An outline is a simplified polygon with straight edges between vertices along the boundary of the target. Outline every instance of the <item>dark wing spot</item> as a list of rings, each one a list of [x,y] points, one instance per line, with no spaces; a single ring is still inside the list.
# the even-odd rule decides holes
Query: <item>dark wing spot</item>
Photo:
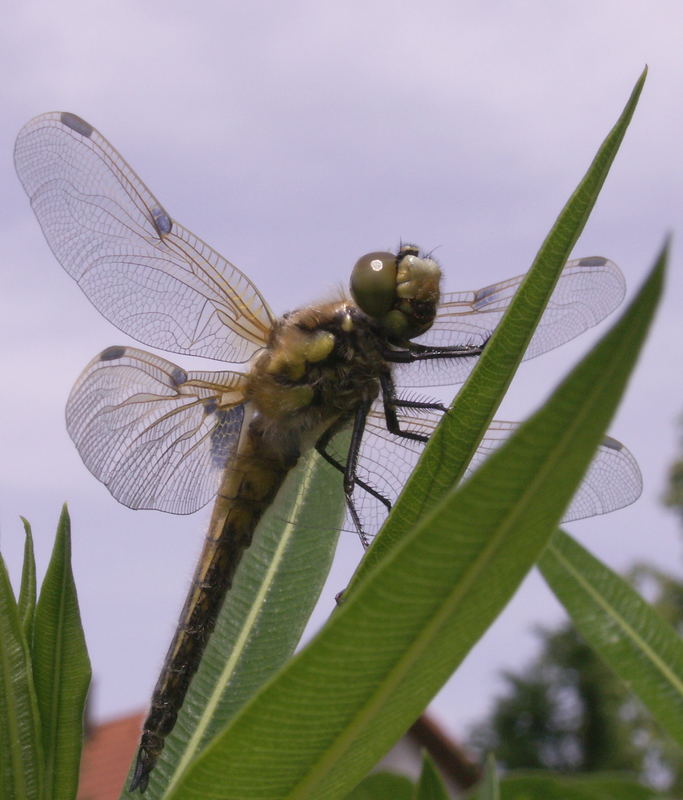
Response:
[[[175,367],[170,376],[171,380],[174,385],[179,386],[187,382],[188,378],[187,374],[184,370],[179,367]]]
[[[161,235],[170,233],[172,227],[172,223],[170,218],[163,208],[159,207],[151,208],[151,213],[153,218],[153,222],[158,233]]]
[[[122,357],[126,353],[126,348],[121,346],[110,346],[103,351],[100,355],[100,361],[107,361],[116,360]]]
[[[474,296],[473,305],[477,307],[481,304],[482,305],[486,305],[485,301],[492,295],[496,294],[499,290],[498,286],[494,284],[476,291]]]
[[[213,414],[216,410],[218,405],[217,401],[215,397],[209,397],[203,401],[204,413],[207,415]]]
[[[80,117],[70,112],[61,112],[60,119],[63,124],[72,130],[86,138],[90,138],[94,130],[92,126]]]
[[[623,444],[617,440],[609,436],[605,436],[602,441],[601,445],[618,451],[621,451],[623,448]]]
[[[579,260],[579,266],[603,266],[607,263],[607,259],[603,257],[587,257]]]

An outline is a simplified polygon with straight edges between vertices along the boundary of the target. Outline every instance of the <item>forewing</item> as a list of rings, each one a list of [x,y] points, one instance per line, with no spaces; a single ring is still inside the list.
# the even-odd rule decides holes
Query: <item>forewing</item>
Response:
[[[167,360],[134,348],[110,347],[90,362],[72,390],[66,408],[67,428],[86,466],[122,504],[137,509],[154,509],[181,514],[191,513],[202,507],[216,494],[223,471],[236,450],[244,417],[243,393],[245,376],[234,372],[186,372]]]
[[[633,503],[642,492],[642,478],[636,460],[627,448],[615,439],[606,436],[598,449],[584,478],[562,520],[568,522],[613,511]],[[381,404],[378,400],[368,416],[358,462],[358,476],[387,499],[393,505],[417,462],[424,446],[422,443],[397,437],[387,430]],[[493,420],[465,473],[466,478],[513,433],[519,423]],[[366,533],[371,537],[378,531],[387,515],[387,507],[360,487],[355,487],[354,500]],[[438,411],[421,410],[417,412],[398,413],[401,429],[430,436],[443,415]],[[339,461],[345,463],[346,453],[334,452]],[[355,530],[351,521],[348,517],[344,525],[345,529]]]
[[[619,268],[611,261],[602,257],[590,257],[567,262],[560,276],[539,324],[524,355],[524,359],[532,358],[567,342],[602,320],[619,305],[625,295],[625,281]],[[436,347],[463,345],[481,346],[488,340],[503,316],[525,276],[525,274],[476,290],[443,295],[433,326],[426,334],[415,340],[419,344]],[[475,364],[477,356],[427,360],[408,365],[394,365],[393,372],[396,383],[401,386],[432,386],[464,382]]]
[[[19,133],[15,147],[15,166],[53,253],[99,311],[120,329],[145,344],[162,349],[234,362],[243,362],[265,345],[274,317],[256,288],[242,272],[172,219],[123,158],[101,134],[78,116],[65,112],[51,112],[32,119]]]

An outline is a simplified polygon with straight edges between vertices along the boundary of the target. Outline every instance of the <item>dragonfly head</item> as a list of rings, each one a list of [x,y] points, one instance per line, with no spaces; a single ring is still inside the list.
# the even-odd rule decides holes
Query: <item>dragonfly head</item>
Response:
[[[415,338],[429,329],[434,319],[440,296],[439,288],[441,271],[435,260],[420,256],[418,248],[411,244],[400,246],[398,254],[379,251],[366,254],[357,261],[351,274],[350,289],[353,298],[359,308],[378,323],[391,342],[399,342]]]

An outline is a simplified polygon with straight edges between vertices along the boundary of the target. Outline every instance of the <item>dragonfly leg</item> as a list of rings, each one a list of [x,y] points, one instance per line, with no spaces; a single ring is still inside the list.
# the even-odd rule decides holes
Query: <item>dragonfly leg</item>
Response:
[[[358,459],[367,417],[371,404],[370,400],[364,399],[355,412],[351,437],[344,474],[344,490],[349,511],[364,548],[369,547],[369,539],[362,526],[353,498],[353,490],[357,480],[356,474]]]
[[[326,449],[334,435],[343,427],[343,424],[332,426],[325,431],[316,442],[315,449],[326,461],[343,474],[346,474],[346,466],[329,453]],[[392,506],[390,501],[383,495],[356,475],[354,479],[355,484],[379,501],[390,511]]]
[[[488,341],[488,337],[481,345],[464,345],[442,346],[427,346],[412,342],[407,342],[407,350],[414,355],[418,357],[418,361],[422,358],[452,358],[477,356],[481,354]]]
[[[348,451],[345,465],[343,465],[325,450],[332,437],[336,433],[348,422],[348,418],[340,420],[329,428],[319,439],[316,445],[316,450],[333,466],[343,472],[344,478],[344,491],[349,512],[364,548],[369,547],[369,538],[362,525],[353,497],[354,486],[359,486],[370,493],[374,497],[379,500],[390,510],[390,501],[363,481],[357,475],[357,464],[368,412],[369,412],[372,400],[364,399],[354,412],[351,440]]]
[[[352,435],[345,468],[323,450],[338,429],[334,425],[320,437],[316,447],[326,460],[344,472],[344,487],[347,504],[352,519],[361,539],[363,546],[367,549],[369,542],[367,535],[362,528],[362,524],[353,500],[353,488],[355,484],[367,489],[373,496],[380,500],[390,509],[392,504],[377,492],[366,485],[355,476],[360,447],[366,423],[367,415],[371,406],[371,402],[365,400],[357,409],[354,417]],[[338,606],[343,603],[345,590],[341,590],[334,598]],[[390,390],[394,392],[393,383],[389,374],[388,375]],[[382,389],[384,390],[384,384],[381,380]],[[430,408],[434,404],[428,404]]]
[[[436,402],[407,400],[396,397],[394,400],[393,405],[398,408],[402,408],[423,409],[440,411],[445,413],[449,410],[444,404]]]
[[[426,442],[429,437],[423,434],[402,430],[396,412],[396,408],[406,408],[436,410],[446,413],[447,409],[442,403],[405,400],[397,397],[395,387],[390,373],[388,371],[380,376],[385,417],[387,428],[390,433],[400,437],[419,442]]]
[[[472,357],[481,355],[486,344],[474,346],[466,345],[459,345],[444,347],[429,347],[410,342],[405,349],[397,350],[388,349],[383,352],[383,358],[389,363],[412,363],[423,360],[464,357]]]

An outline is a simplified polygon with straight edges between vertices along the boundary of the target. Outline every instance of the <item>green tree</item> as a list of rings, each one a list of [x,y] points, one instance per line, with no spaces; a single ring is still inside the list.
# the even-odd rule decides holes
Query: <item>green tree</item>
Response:
[[[505,691],[497,701],[489,718],[475,728],[471,736],[471,743],[479,752],[495,752],[498,762],[506,769],[531,768],[552,769],[564,772],[581,772],[603,770],[643,770],[645,753],[631,742],[628,728],[621,719],[620,711],[628,695],[620,682],[570,626],[565,625],[555,631],[543,630],[538,633],[542,639],[541,653],[529,667],[520,673],[504,672]]]

